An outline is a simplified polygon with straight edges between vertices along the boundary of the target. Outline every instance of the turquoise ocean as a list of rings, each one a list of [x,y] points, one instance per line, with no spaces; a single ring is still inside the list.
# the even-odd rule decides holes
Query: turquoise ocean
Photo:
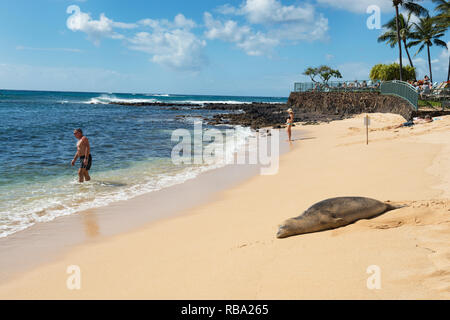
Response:
[[[173,131],[177,129],[193,130],[198,116],[212,116],[220,111],[196,109],[188,106],[179,107],[176,111],[173,107],[151,106],[142,107],[111,105],[110,102],[165,102],[184,104],[202,104],[212,102],[235,103],[267,102],[272,103],[284,103],[288,99],[283,97],[250,97],[150,94],[97,93],[24,91],[0,90],[0,237],[5,237],[27,228],[37,223],[50,221],[60,216],[69,215],[86,209],[104,206],[115,201],[128,199],[193,179],[201,173],[222,166],[218,164],[188,165],[174,165],[171,158],[172,149],[178,143],[171,140]],[[76,151],[76,140],[73,135],[74,128],[81,128],[90,141],[93,164],[91,171],[92,181],[84,184],[77,183],[78,162],[74,169],[70,163]],[[251,133],[249,128],[234,127],[235,140],[243,142]],[[204,124],[204,129],[213,128]]]

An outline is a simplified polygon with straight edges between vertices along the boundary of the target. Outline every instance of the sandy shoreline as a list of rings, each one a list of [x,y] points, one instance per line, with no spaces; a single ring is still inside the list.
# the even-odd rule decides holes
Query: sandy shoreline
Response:
[[[78,246],[53,261],[22,274],[0,285],[0,299],[53,299],[236,299],[402,299],[450,299],[450,203],[449,166],[450,116],[430,124],[395,130],[383,128],[404,121],[399,115],[374,114],[369,146],[365,145],[362,116],[307,128],[312,139],[294,141],[294,149],[281,157],[279,174],[272,176],[256,176],[215,196],[216,200],[185,210],[175,217],[146,224],[137,230]],[[365,196],[407,204],[405,208],[393,211],[375,219],[362,221],[341,229],[280,240],[274,239],[278,224],[287,218],[296,216],[316,202],[332,196]],[[71,265],[79,265],[82,273],[82,290],[72,292],[66,288],[67,267]],[[380,266],[382,289],[370,291],[366,286],[368,266]]]

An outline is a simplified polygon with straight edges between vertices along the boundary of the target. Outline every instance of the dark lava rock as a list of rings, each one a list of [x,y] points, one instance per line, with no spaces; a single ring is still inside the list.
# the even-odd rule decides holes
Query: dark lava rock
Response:
[[[356,114],[367,113],[394,113],[402,115],[407,120],[412,119],[414,111],[413,107],[405,100],[396,96],[382,95],[377,92],[292,92],[288,100],[287,105],[292,108],[294,112],[317,113],[324,115],[333,115],[337,117],[346,118],[350,117]]]
[[[295,117],[294,122],[300,122],[304,125],[315,125],[348,118],[361,113],[372,113],[376,112],[395,113],[402,115],[405,119],[409,120],[416,114],[410,104],[403,99],[393,96],[387,96],[374,92],[292,92],[286,104],[280,103],[261,103],[257,102],[242,104],[208,103],[203,105],[195,104],[162,103],[158,102],[140,103],[130,103],[112,102],[112,104],[135,106],[160,106],[177,107],[188,106],[195,110],[225,111],[210,118],[203,118],[209,125],[236,125],[247,126],[257,130],[264,127],[284,128],[288,117],[287,109],[292,107]],[[176,116],[181,118],[186,116]]]

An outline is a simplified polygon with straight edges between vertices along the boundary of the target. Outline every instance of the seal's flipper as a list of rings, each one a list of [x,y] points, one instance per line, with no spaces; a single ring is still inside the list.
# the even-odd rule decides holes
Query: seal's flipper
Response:
[[[345,222],[346,221],[342,218],[337,217],[333,214],[327,211],[326,212],[322,212],[319,216],[319,220],[320,224],[331,224],[329,223],[336,224],[340,224]]]
[[[386,212],[389,211],[395,210],[403,208],[408,207],[408,205],[400,203],[395,203],[390,201],[386,201],[385,203],[387,206]]]

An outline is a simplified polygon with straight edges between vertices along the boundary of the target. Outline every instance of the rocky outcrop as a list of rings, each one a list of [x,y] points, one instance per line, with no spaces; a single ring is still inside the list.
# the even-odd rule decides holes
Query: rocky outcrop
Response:
[[[189,107],[193,109],[212,110],[217,111],[214,116],[202,117],[209,125],[237,125],[248,126],[254,129],[265,127],[281,128],[285,124],[288,117],[287,108],[293,108],[295,116],[295,122],[300,122],[307,125],[315,124],[348,118],[356,114],[380,112],[385,113],[398,113],[408,120],[416,114],[409,103],[400,98],[393,96],[386,96],[373,92],[305,92],[301,93],[295,92],[290,95],[287,104],[279,103],[264,103],[256,102],[245,104],[208,103],[204,104],[182,104],[174,102],[140,102],[136,103],[112,102],[111,104],[142,107],[147,106],[172,107],[169,110],[183,110],[178,107]],[[186,115],[179,115],[180,119]]]
[[[249,126],[253,129],[257,129],[265,127],[269,127],[280,128],[285,125],[288,117],[287,108],[289,107],[285,104],[252,103],[252,104],[233,105],[223,104],[209,104],[204,106],[203,109],[218,110],[227,110],[231,112],[223,114],[218,114],[209,119],[206,119],[207,123],[213,125],[218,125],[223,124]],[[303,112],[295,115],[295,122],[302,122],[305,124],[317,124],[320,122],[327,122],[335,120],[343,119],[343,117],[339,115],[327,114],[322,114],[314,112]]]
[[[394,113],[402,115],[406,120],[410,120],[414,113],[413,107],[406,101],[401,98],[394,96],[382,95],[377,92],[292,92],[288,100],[287,105],[293,109],[296,114],[309,113],[329,114],[330,115],[341,116],[344,118],[355,114],[368,113]]]

